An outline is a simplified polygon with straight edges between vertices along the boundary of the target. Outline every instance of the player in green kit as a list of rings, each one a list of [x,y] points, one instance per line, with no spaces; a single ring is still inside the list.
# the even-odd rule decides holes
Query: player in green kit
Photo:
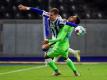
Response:
[[[46,48],[51,46],[49,45],[53,44],[55,45],[51,48],[49,48],[49,49],[46,55],[45,56],[46,61],[47,59],[48,64],[52,69],[55,73],[53,74],[56,76],[60,75],[60,73],[57,67],[51,58],[58,57],[59,56],[63,57],[67,64],[74,73],[75,76],[79,76],[80,75],[77,70],[75,66],[74,67],[74,63],[70,60],[68,56],[69,48],[69,38],[73,31],[75,27],[74,26],[64,25],[64,26],[60,31],[58,34],[57,38],[53,40],[51,38],[49,41],[49,39],[45,41],[47,43],[43,45],[42,48]],[[72,16],[67,19],[69,20],[67,21],[72,22],[76,24],[79,24],[80,23],[80,19],[76,16]]]

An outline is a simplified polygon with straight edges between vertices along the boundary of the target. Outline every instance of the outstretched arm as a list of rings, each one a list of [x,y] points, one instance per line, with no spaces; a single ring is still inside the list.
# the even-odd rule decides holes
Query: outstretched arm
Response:
[[[31,7],[28,7],[27,9],[33,12],[35,12],[40,15],[42,15],[44,11],[40,9]]]
[[[77,27],[78,25],[72,22],[66,22],[65,24],[70,26],[73,27]]]
[[[64,19],[60,19],[59,22],[58,26],[59,25],[68,25],[72,27],[77,27],[78,25],[72,22],[66,22],[68,21]]]
[[[44,11],[40,9],[31,7],[25,6],[21,4],[18,6],[18,7],[20,11],[28,11],[29,10],[36,13],[40,15],[43,15],[44,16],[43,20],[44,18],[44,24],[45,28],[44,26],[45,33],[44,33],[46,36],[47,38],[49,34],[48,27],[48,15],[49,17],[48,12]]]
[[[31,11],[35,12],[40,15],[46,15],[46,13],[48,14],[48,13],[42,10],[40,9],[31,7],[25,6],[21,4],[18,6],[19,10],[24,11],[30,10]]]

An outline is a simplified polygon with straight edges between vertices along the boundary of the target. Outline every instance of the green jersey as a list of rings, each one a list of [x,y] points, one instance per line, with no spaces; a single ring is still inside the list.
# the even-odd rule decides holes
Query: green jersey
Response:
[[[51,43],[55,43],[52,49],[50,49],[48,53],[50,57],[56,57],[60,55],[63,55],[61,56],[66,57],[68,53],[69,43],[69,37],[73,31],[74,29],[75,28],[67,25],[63,25],[65,26],[61,29],[60,30],[56,39],[52,40],[52,39],[48,41]]]

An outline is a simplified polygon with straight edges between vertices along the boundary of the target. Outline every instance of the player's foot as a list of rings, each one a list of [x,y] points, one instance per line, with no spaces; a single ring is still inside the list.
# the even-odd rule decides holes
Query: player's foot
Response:
[[[59,72],[55,72],[54,71],[53,76],[58,76],[62,74]]]
[[[74,73],[75,76],[80,76],[80,75],[76,70]]]
[[[76,50],[74,55],[76,58],[79,63],[80,61],[80,50]]]

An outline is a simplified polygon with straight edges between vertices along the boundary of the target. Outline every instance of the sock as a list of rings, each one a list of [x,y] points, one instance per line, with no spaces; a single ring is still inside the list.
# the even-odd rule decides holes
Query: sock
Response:
[[[57,62],[59,58],[60,57],[54,57],[53,60],[53,62]]]
[[[74,49],[69,48],[69,53],[76,54]]]
[[[45,63],[46,67],[48,63],[47,61],[49,60],[45,59]],[[45,54],[46,56],[46,51]]]
[[[73,70],[73,72],[76,72],[77,71],[75,66],[73,62],[68,58],[66,61],[66,62],[69,67],[69,68]]]
[[[53,61],[52,58],[49,62],[48,60],[48,65],[50,66],[53,71],[58,72],[58,68],[57,67]]]

